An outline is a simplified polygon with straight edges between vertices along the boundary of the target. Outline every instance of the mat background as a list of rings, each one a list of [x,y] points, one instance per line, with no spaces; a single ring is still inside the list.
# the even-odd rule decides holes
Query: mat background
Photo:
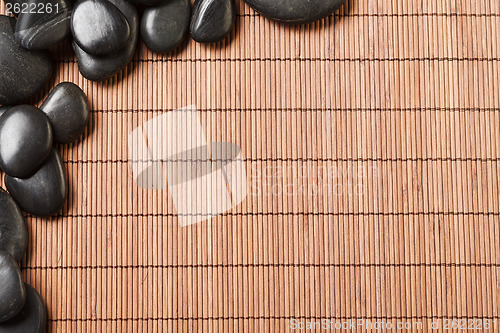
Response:
[[[81,77],[68,43],[54,50],[55,72],[50,87],[61,81],[74,81],[88,94],[93,110],[88,129],[81,141],[61,148],[70,184],[69,198],[62,213],[50,219],[27,217],[31,243],[22,266],[23,278],[40,292],[48,307],[50,332],[111,331],[231,331],[242,332],[287,331],[292,318],[305,320],[366,318],[397,321],[429,321],[441,318],[500,318],[500,0],[348,0],[347,5],[326,20],[305,26],[284,26],[263,18],[239,0],[237,21],[229,42],[206,46],[189,40],[173,55],[152,54],[141,44],[129,69],[109,82],[92,83]],[[227,214],[191,227],[179,228],[169,192],[140,190],[132,181],[128,160],[127,135],[134,128],[164,112],[189,105],[198,107],[209,140],[234,142],[241,145],[248,169],[264,173],[272,167],[284,172],[259,186],[261,195],[251,196]],[[262,194],[289,184],[305,190],[318,183],[320,192]],[[348,194],[349,183],[362,188],[362,195]],[[341,170],[340,176],[329,179],[324,170]],[[38,105],[50,90],[49,86],[35,101]]]

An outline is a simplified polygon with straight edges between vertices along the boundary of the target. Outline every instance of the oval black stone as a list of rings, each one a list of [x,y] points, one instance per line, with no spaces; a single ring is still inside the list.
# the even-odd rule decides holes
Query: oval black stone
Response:
[[[0,117],[0,168],[7,174],[14,177],[25,178],[31,176],[38,168],[49,154],[51,150],[53,139],[51,124],[47,116],[39,109],[33,106],[27,105],[22,105],[13,107]]]
[[[87,53],[94,55],[105,55],[113,53],[123,48],[127,43],[130,37],[130,26],[124,14],[112,3],[106,0],[85,0],[77,3],[73,11],[71,22],[71,30],[75,41],[81,49]]]
[[[67,0],[30,0],[26,2],[29,8],[35,7],[39,9],[39,4],[43,4],[45,10],[39,11],[28,11],[20,13],[16,26],[15,37],[17,42],[23,47],[27,49],[34,50],[47,49],[61,42],[69,35],[70,31],[71,5]]]
[[[27,248],[28,236],[27,228],[24,217],[20,209],[11,196],[7,192],[0,188],[0,250],[8,252],[15,260],[17,262],[21,261]]]
[[[14,178],[6,175],[4,181],[7,189],[22,209],[31,214],[38,216],[49,216],[58,212],[62,207],[66,199],[67,193],[67,187],[65,171],[59,154],[57,150],[53,148],[48,158],[37,172],[29,178],[25,179]]]
[[[0,250],[0,323],[9,320],[18,314],[24,305],[26,297],[25,287],[21,277],[21,273],[17,263],[9,253]]]
[[[23,48],[16,43],[14,33],[15,29],[16,19],[9,17],[0,14],[0,104],[5,105],[10,105],[19,104],[35,96],[44,86],[48,81],[52,73],[52,64],[48,53],[37,51],[30,51]]]
[[[158,52],[167,52],[172,50],[180,44],[188,32],[190,23],[191,7],[188,0],[171,0],[159,6],[147,8],[143,15],[141,23],[141,35],[144,42],[151,51]]]
[[[230,33],[235,19],[236,13],[234,0],[196,0],[194,4],[190,27],[191,37],[196,41],[202,43],[214,43],[222,40]]]
[[[138,38],[138,13],[134,6],[124,0],[108,0],[112,3],[124,14],[130,27],[130,38],[124,48],[116,53],[104,56],[97,56],[87,53],[83,50],[74,41],[72,44],[76,55],[78,59],[79,70],[84,77],[90,80],[95,81],[105,80],[115,75],[127,66],[133,58]]]
[[[54,141],[65,144],[71,143],[80,137],[84,131],[88,121],[90,112],[90,107],[86,94],[76,85],[69,82],[64,82],[57,85],[51,92],[40,108],[48,117],[52,125],[54,137]]]
[[[263,15],[274,20],[287,23],[298,24],[302,24],[312,22],[323,18],[331,14],[343,4],[346,0],[245,0],[246,3]]]
[[[21,311],[13,318],[7,321],[0,323],[0,332],[5,333],[24,333],[28,332],[33,333],[44,333],[47,323],[47,313],[46,308],[42,299],[36,290],[29,285],[25,283],[26,297],[26,301]]]

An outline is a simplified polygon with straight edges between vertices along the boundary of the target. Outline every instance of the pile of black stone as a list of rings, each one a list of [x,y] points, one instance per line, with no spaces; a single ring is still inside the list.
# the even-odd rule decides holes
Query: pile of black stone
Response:
[[[20,209],[10,195],[2,189],[0,189],[0,297],[0,332],[31,332],[35,333],[44,331],[47,319],[46,308],[39,294],[30,286],[22,281],[20,269],[18,263],[23,257],[27,247],[28,235],[27,229],[24,218]]]
[[[88,99],[82,90],[74,84],[69,82],[63,82],[56,86],[51,92],[40,108],[29,105],[8,106],[0,107],[0,168],[5,174],[5,186],[22,209],[35,216],[51,216],[60,210],[64,203],[67,195],[67,186],[65,173],[59,152],[53,143],[68,144],[78,139],[84,131],[89,118],[90,110]]]
[[[46,310],[38,293],[30,286],[22,283],[20,270],[17,264],[23,257],[27,247],[28,235],[26,224],[20,208],[35,216],[50,216],[59,211],[66,201],[68,187],[65,172],[59,152],[53,143],[67,144],[77,140],[84,131],[89,117],[89,103],[83,91],[73,83],[63,82],[54,88],[40,108],[29,105],[23,105],[0,107],[0,168],[5,174],[5,184],[10,194],[0,188],[0,332],[43,332],[46,324]]]
[[[10,20],[8,28],[6,18],[2,18],[4,23],[0,33],[7,34],[16,42],[16,48],[22,47],[23,51],[16,49],[16,53],[23,53],[23,68],[9,65],[10,73],[0,74],[0,79],[4,76],[17,83],[9,89],[16,92],[30,80],[22,98],[31,97],[44,86],[51,74],[51,66],[47,54],[39,52],[49,48],[72,36],[72,46],[78,61],[79,70],[84,77],[93,81],[105,80],[114,76],[130,63],[134,55],[140,32],[147,47],[156,52],[168,52],[174,49],[183,41],[189,29],[193,38],[199,42],[208,43],[218,42],[226,37],[231,31],[235,17],[235,0],[204,0],[196,1],[192,16],[190,0],[80,0],[73,5],[69,0],[25,0],[5,0],[7,12],[18,16],[18,21]],[[145,9],[141,21],[136,6]],[[26,77],[27,73],[36,75],[32,78],[16,80],[16,77]],[[7,86],[0,83],[0,98]],[[0,52],[0,57],[6,56]]]
[[[234,0],[196,0],[192,9],[190,0],[80,0],[74,3],[69,0],[5,0],[8,12],[18,16],[17,24],[12,22],[17,43],[26,50],[37,51],[50,48],[71,36],[73,49],[78,60],[79,70],[85,78],[95,81],[105,80],[114,76],[128,65],[133,58],[140,33],[143,41],[150,50],[163,53],[170,52],[181,44],[188,32],[195,41],[202,43],[214,43],[224,40],[230,33],[234,24],[236,9]],[[253,8],[265,16],[278,21],[295,24],[309,23],[328,16],[343,4],[345,0],[244,0]],[[46,57],[33,64],[26,55],[27,68],[12,72],[22,74],[30,71],[31,67],[37,67],[36,75],[29,83],[25,93],[34,91],[45,83],[50,75],[50,66]],[[144,11],[141,19],[136,6]],[[21,79],[17,87],[26,82]]]
[[[10,194],[0,188],[0,332],[44,332],[47,319],[46,309],[38,293],[30,286],[23,283],[18,263],[22,260],[27,247],[28,235],[26,224],[20,208],[35,216],[49,216],[58,212],[64,204],[67,196],[68,186],[64,167],[59,153],[53,143],[66,144],[76,141],[84,131],[89,118],[90,110],[88,99],[82,90],[73,83],[65,82],[58,85],[53,89],[40,108],[23,103],[35,96],[47,83],[52,73],[52,64],[48,52],[39,49],[47,48],[61,41],[65,37],[50,25],[44,27],[39,17],[32,17],[21,15],[18,20],[12,17],[0,15],[0,106],[0,138],[0,168],[5,174],[4,183]]]

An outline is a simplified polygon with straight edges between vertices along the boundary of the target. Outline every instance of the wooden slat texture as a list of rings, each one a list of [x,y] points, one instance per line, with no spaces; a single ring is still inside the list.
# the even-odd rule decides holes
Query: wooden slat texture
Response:
[[[93,110],[90,123],[82,141],[61,148],[70,183],[69,201],[59,216],[47,219],[27,217],[31,243],[22,265],[23,277],[40,292],[48,307],[50,332],[128,332],[132,331],[231,332],[288,332],[293,318],[303,321],[334,321],[359,320],[424,323],[421,332],[445,332],[428,328],[431,322],[447,319],[487,319],[498,324],[485,332],[500,332],[500,38],[500,0],[348,0],[347,5],[325,20],[305,26],[288,26],[269,21],[238,0],[238,17],[230,40],[216,45],[199,45],[189,39],[175,55],[152,54],[141,44],[133,63],[115,79],[95,84],[82,78],[68,43],[53,50],[56,70],[50,86],[62,81],[74,81],[88,94]],[[190,227],[180,227],[169,191],[141,189],[133,182],[126,137],[136,127],[162,113],[193,104],[199,111],[208,140],[240,144],[248,174],[250,193],[243,203],[225,214]],[[37,99],[38,104],[48,94],[49,87]],[[356,332],[375,332],[362,326]]]

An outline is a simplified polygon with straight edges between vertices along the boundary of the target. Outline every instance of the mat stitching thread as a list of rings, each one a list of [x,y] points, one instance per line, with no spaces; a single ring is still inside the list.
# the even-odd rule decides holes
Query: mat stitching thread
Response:
[[[404,13],[400,14],[382,13],[335,13],[328,16],[333,18],[333,16],[342,18],[345,17],[500,17],[500,14],[494,13],[438,13]],[[255,14],[238,14],[237,17],[264,17],[256,12]]]
[[[451,316],[371,316],[349,317],[307,316],[243,316],[239,317],[235,316],[231,317],[216,316],[212,317],[159,317],[137,318],[64,318],[48,319],[48,321],[55,322],[75,322],[90,321],[94,322],[101,321],[148,321],[169,320],[174,321],[178,320],[185,321],[194,320],[192,321],[201,320],[280,320],[303,319],[311,319],[318,320],[322,319],[341,320],[355,320],[362,319],[366,320],[377,319],[393,320],[414,319],[491,319],[489,320],[500,319],[500,316],[459,316],[453,315]]]
[[[168,58],[160,59],[133,59],[132,63],[162,63],[166,62],[171,63],[202,63],[225,62],[263,62],[270,61],[274,62],[293,61],[305,62],[309,61],[314,62],[320,61],[321,62],[391,62],[426,61],[486,61],[491,62],[496,61],[500,61],[500,58],[496,57],[492,58],[484,57],[458,58],[459,57],[433,57],[421,58],[415,57],[393,58],[302,58],[298,57],[280,58],[266,58],[236,58],[232,59],[228,58],[219,58],[209,59],[205,58],[191,59],[184,59],[176,58],[166,59]],[[62,63],[73,64],[77,63],[77,59],[56,59],[55,62]]]
[[[317,112],[322,113],[335,111],[333,112],[406,112],[429,111],[463,112],[500,112],[500,106],[496,108],[492,107],[487,108],[483,107],[458,107],[454,108],[450,107],[421,107],[399,108],[331,108],[327,107],[323,108],[310,108],[306,107],[302,108],[288,108],[284,107],[266,108],[221,108],[201,109],[197,109],[198,112]],[[156,112],[170,112],[166,109],[123,109],[119,110],[107,109],[93,109],[92,112],[97,113],[133,113]]]
[[[362,162],[360,163],[369,162],[500,162],[500,158],[446,158],[441,158],[356,158],[340,158],[336,159],[332,158],[254,158],[222,159],[169,159],[127,160],[120,159],[114,160],[67,160],[63,163],[70,164],[114,164],[137,163],[166,162],[178,162],[182,163],[197,162],[215,162],[213,163],[239,161],[248,162]]]
[[[349,213],[307,212],[250,212],[246,213],[232,212],[227,212],[217,216],[222,217],[229,217],[264,216],[271,216],[275,217],[284,216],[308,216],[331,217],[357,217],[355,216],[370,217],[375,216],[379,217],[408,216],[426,216],[430,215],[435,216],[474,216],[478,217],[483,216],[500,216],[500,212],[365,212]],[[50,217],[50,219],[59,218],[110,218],[117,217],[121,218],[134,217],[179,217],[177,216],[199,217],[208,216],[213,217],[213,214],[204,214],[200,213],[196,214],[158,213],[152,213],[106,214],[75,214],[63,215],[61,214]],[[36,218],[35,216],[27,214],[27,217]]]
[[[387,264],[382,263],[378,264],[364,264],[360,263],[346,264],[296,264],[274,263],[268,264],[187,264],[175,265],[171,264],[161,265],[114,265],[64,266],[27,266],[21,267],[22,269],[39,270],[75,269],[80,269],[84,270],[89,269],[145,269],[149,268],[158,269],[180,268],[178,269],[201,268],[281,268],[297,267],[312,268],[328,268],[332,267],[341,268],[347,267],[362,268],[378,267],[387,268],[418,267],[425,267],[429,268],[438,267],[454,268],[458,267],[467,268],[495,268],[500,267],[500,264],[488,263],[413,263],[405,264],[401,263]]]

